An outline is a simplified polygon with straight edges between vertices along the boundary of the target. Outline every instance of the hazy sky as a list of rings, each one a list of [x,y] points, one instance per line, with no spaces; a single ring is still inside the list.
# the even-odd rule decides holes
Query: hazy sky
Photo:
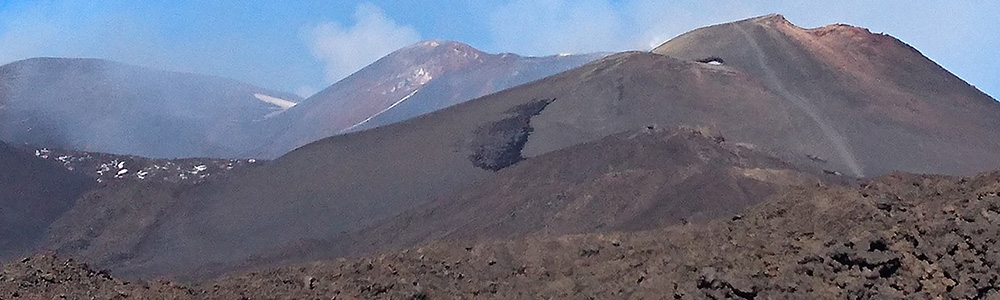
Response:
[[[777,12],[799,26],[814,27],[832,23],[847,23],[894,35],[994,97],[1000,96],[1000,1],[986,0],[918,1],[823,1],[817,4],[798,1],[535,0],[491,1],[467,0],[420,1],[412,0],[382,1],[318,0],[231,1],[195,0],[146,1],[62,0],[0,0],[0,64],[37,56],[104,58],[149,67],[224,76],[265,87],[309,95],[396,49],[423,39],[444,39],[461,41],[488,52],[509,52],[532,55],[602,51],[647,50],[679,34],[701,26]]]

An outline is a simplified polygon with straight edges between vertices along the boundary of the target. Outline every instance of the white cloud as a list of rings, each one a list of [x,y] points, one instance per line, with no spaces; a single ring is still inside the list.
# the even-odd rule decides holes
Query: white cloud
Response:
[[[382,9],[372,4],[366,3],[358,6],[354,14],[354,26],[346,26],[333,22],[322,23],[310,29],[306,35],[311,49],[315,57],[324,62],[326,78],[331,84],[345,77],[391,52],[420,40],[420,36],[412,26],[399,25],[387,17]]]

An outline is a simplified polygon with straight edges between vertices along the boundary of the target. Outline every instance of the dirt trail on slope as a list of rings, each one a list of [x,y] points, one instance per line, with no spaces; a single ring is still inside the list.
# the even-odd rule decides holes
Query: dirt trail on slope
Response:
[[[784,98],[806,113],[819,127],[828,140],[832,143],[841,157],[850,169],[854,176],[859,177],[864,177],[864,173],[856,158],[846,140],[824,117],[819,114],[814,106],[806,100],[785,88],[782,82],[778,77],[775,72],[767,63],[763,54],[764,52],[757,43],[755,39],[741,26],[735,26],[746,39],[753,48],[759,64],[761,68],[764,72],[766,81],[770,85]]]

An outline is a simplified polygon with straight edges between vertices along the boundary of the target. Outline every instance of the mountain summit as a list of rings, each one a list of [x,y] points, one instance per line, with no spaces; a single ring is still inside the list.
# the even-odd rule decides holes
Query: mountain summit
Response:
[[[762,144],[775,149],[784,149],[822,157],[841,171],[858,176],[882,174],[895,170],[965,174],[990,168],[1000,163],[994,152],[1000,145],[997,139],[1000,118],[997,113],[1000,106],[996,101],[941,67],[910,46],[888,35],[872,33],[864,28],[839,24],[807,29],[796,26],[777,13],[766,16],[702,28],[679,36],[654,49],[655,53],[691,61],[714,61],[718,66],[705,66],[714,70],[736,72],[755,77],[784,107],[780,112],[758,115],[755,124],[772,131],[790,133],[789,138]],[[727,132],[746,132],[746,128],[730,127]]]
[[[442,109],[468,100],[558,73],[597,59],[604,54],[564,55],[541,57],[524,57],[514,54],[488,54],[460,42],[437,40],[427,40],[398,50],[310,97],[301,104],[281,116],[277,122],[287,122],[287,129],[263,151],[266,157],[277,156],[310,142],[331,136],[376,127],[401,121]]]

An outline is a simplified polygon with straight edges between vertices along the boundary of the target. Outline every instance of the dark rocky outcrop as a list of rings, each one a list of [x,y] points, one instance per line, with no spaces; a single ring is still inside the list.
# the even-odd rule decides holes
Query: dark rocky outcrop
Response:
[[[522,151],[533,129],[530,124],[531,118],[539,114],[553,99],[548,100],[538,100],[517,106],[507,112],[510,116],[492,123],[481,126],[474,133],[474,140],[471,147],[473,152],[469,158],[475,166],[486,170],[497,171],[514,164],[524,159]]]

